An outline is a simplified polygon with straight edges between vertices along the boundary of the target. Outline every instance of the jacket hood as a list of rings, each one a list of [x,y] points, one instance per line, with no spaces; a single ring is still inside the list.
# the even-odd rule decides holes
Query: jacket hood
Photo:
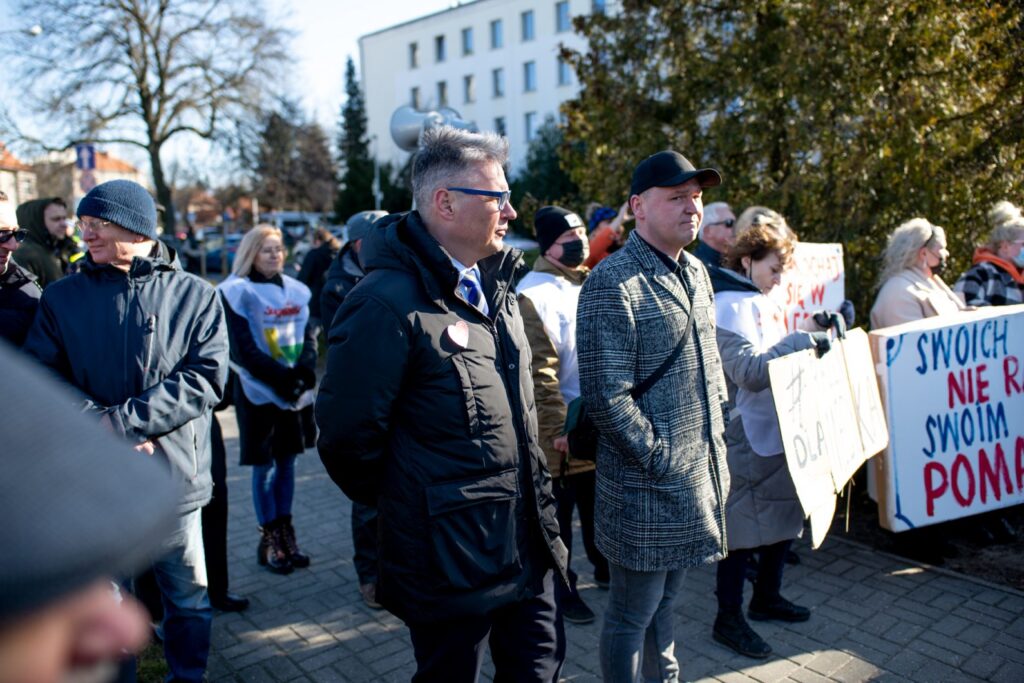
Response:
[[[46,228],[44,221],[44,214],[45,208],[60,198],[54,197],[49,197],[28,201],[18,206],[16,211],[19,227],[28,231],[29,239],[45,246],[54,248],[61,240],[53,237]]]
[[[987,247],[980,247],[975,250],[973,257],[973,263],[976,264],[984,262],[989,262],[1007,272],[1017,284],[1024,284],[1024,273],[1013,263],[999,257]]]
[[[144,257],[137,256],[133,258],[127,275],[132,279],[141,279],[149,277],[160,271],[182,270],[181,263],[174,249],[161,241],[157,240],[150,254]],[[117,275],[124,272],[108,264],[97,264],[92,259],[91,254],[87,254],[82,260],[81,271],[88,273]]]
[[[458,273],[451,262],[451,257],[428,231],[417,210],[385,217],[375,224],[373,231],[363,238],[359,259],[367,272],[378,269],[402,270],[414,273],[421,281],[429,297],[443,306],[442,300],[445,292],[454,292],[458,283]],[[478,262],[481,272],[494,273],[514,286],[528,271],[521,259],[522,251],[506,246],[502,251]]]

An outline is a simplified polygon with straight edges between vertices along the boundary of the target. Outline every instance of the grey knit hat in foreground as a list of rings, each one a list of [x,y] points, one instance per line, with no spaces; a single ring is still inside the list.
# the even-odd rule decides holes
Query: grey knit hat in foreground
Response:
[[[76,407],[82,401],[26,356],[0,339],[0,423],[2,431],[3,474],[0,478],[0,547],[8,549],[0,566],[0,628],[79,590],[104,577],[125,578],[159,555],[162,543],[174,529],[178,492],[163,456],[134,452],[127,443],[104,430],[98,423],[98,414],[82,414]]]
[[[136,182],[120,179],[102,183],[91,189],[78,205],[77,212],[78,217],[88,216],[111,222],[125,229],[153,240],[158,239],[157,229],[157,214],[155,202],[147,190]]]

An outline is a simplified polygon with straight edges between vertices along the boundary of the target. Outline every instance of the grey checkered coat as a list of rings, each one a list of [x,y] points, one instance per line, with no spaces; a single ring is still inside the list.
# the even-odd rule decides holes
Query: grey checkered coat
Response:
[[[682,336],[690,300],[680,280],[638,235],[632,234],[624,247],[604,260],[585,283],[578,304],[577,337],[582,395],[601,434],[598,445],[595,532],[597,546],[612,563],[637,571],[673,570],[715,561],[726,555],[724,502],[729,488],[722,410],[727,394],[717,347],[712,290],[705,267],[695,258],[684,254],[686,277],[694,294],[695,328],[684,350],[662,379],[636,402],[628,392],[654,372],[673,351]]]

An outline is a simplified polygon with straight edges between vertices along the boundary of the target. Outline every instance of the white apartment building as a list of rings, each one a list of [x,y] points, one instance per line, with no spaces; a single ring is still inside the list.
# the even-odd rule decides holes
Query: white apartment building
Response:
[[[365,95],[369,134],[376,137],[376,154],[379,160],[403,163],[408,156],[393,143],[390,132],[390,117],[399,106],[410,105],[420,110],[432,110],[442,106],[453,108],[466,120],[475,122],[481,130],[493,130],[509,137],[513,172],[523,167],[529,142],[548,115],[557,118],[560,104],[576,95],[579,84],[569,66],[558,57],[561,44],[582,51],[586,42],[572,30],[572,17],[606,9],[604,0],[477,0],[363,36],[359,40],[363,90]]]

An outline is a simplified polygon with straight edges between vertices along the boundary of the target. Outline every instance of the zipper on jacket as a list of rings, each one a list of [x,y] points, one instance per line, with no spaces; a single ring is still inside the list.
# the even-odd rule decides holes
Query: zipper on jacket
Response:
[[[144,366],[143,370],[144,376],[148,375],[152,360],[152,356],[153,342],[156,335],[156,323],[157,317],[154,313],[148,316],[146,330],[147,340],[144,358]]]

